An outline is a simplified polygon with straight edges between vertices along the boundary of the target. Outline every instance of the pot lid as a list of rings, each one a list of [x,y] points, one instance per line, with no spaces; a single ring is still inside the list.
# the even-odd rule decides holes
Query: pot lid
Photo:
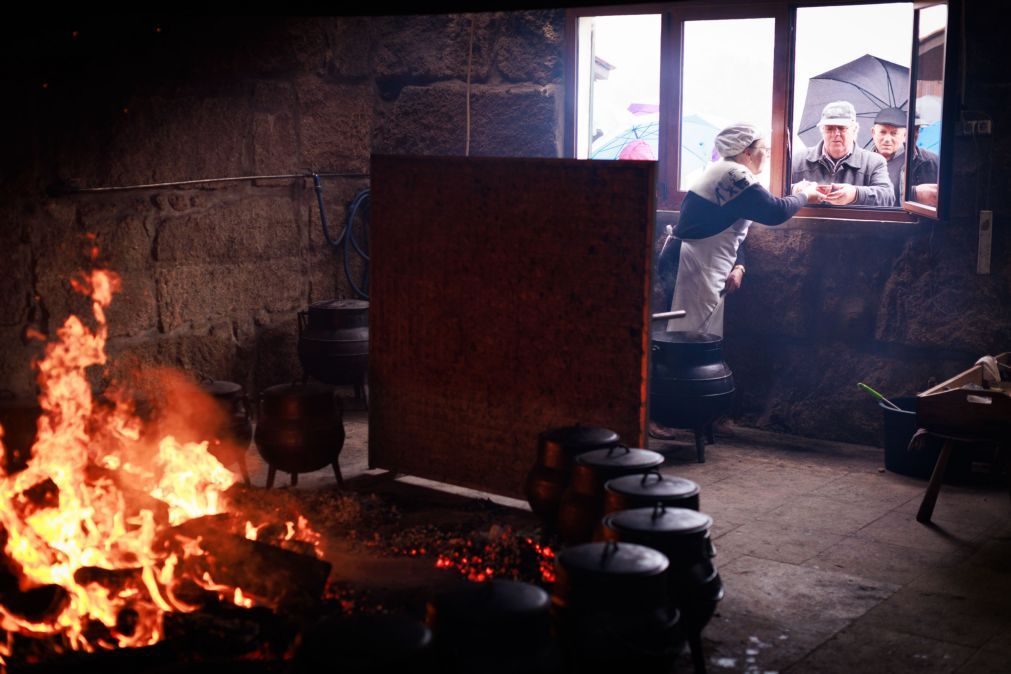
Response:
[[[368,309],[369,305],[368,301],[353,299],[333,299],[312,303],[309,307],[310,311],[359,311]]]
[[[620,439],[617,433],[610,429],[594,426],[587,426],[577,425],[549,429],[539,434],[539,439],[542,444],[547,443],[557,444],[567,449],[578,450],[586,450],[612,446],[618,443]]]
[[[200,382],[201,387],[208,393],[213,396],[220,397],[232,396],[240,394],[243,390],[241,385],[235,382],[220,380],[205,380]]]
[[[627,475],[609,480],[605,485],[605,489],[624,495],[643,497],[654,497],[661,500],[671,500],[684,499],[700,494],[700,488],[698,484],[690,480],[678,477],[661,475],[656,469],[640,475]]]
[[[281,384],[269,387],[265,389],[260,393],[260,397],[268,399],[297,398],[312,398],[334,394],[335,388],[332,386],[326,385],[314,382],[310,382],[304,383],[296,381],[291,383]]]
[[[707,531],[711,526],[713,521],[711,517],[697,511],[684,508],[668,507],[659,504],[655,507],[639,508],[614,512],[604,517],[604,526],[618,531],[649,532],[677,535],[691,535]]]
[[[664,554],[646,546],[630,543],[617,543],[613,541],[580,544],[570,547],[560,552],[557,559],[560,566],[570,571],[582,574],[616,578],[621,577],[643,577],[661,574],[667,570],[670,563]]]
[[[663,465],[664,457],[660,454],[650,450],[635,448],[629,448],[623,445],[617,445],[606,449],[600,449],[587,452],[575,457],[578,464],[598,468],[614,468],[632,470],[640,469],[645,470]]]
[[[719,346],[723,341],[721,336],[715,334],[695,332],[669,332],[662,329],[657,329],[652,332],[652,341],[667,344],[678,344],[700,346],[710,345]]]
[[[458,590],[445,594],[435,602],[440,615],[451,618],[472,620],[486,618],[522,617],[532,614],[546,612],[550,606],[550,597],[544,590],[534,585],[519,581],[503,579],[494,580],[478,583],[469,583]]]

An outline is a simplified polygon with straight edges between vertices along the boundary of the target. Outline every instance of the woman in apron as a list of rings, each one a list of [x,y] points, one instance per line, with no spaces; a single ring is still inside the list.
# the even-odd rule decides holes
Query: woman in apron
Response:
[[[767,138],[753,125],[741,123],[722,129],[715,138],[715,145],[721,159],[709,166],[688,192],[682,204],[679,221],[673,233],[682,240],[672,310],[686,310],[685,318],[670,320],[667,331],[701,332],[723,336],[723,297],[741,286],[745,269],[738,251],[753,221],[768,225],[778,225],[788,220],[806,203],[819,203],[821,196],[814,181],[802,181],[795,184],[791,196],[776,198],[759,183],[755,176],[764,171],[770,150]]]

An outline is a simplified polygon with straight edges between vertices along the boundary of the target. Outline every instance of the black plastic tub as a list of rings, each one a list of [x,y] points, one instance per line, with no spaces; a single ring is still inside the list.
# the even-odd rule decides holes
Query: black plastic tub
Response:
[[[885,467],[887,471],[928,480],[931,475],[943,442],[938,438],[931,436],[919,441],[913,449],[909,449],[909,444],[918,427],[915,411],[916,397],[902,397],[889,399],[903,411],[893,410],[883,402],[878,402],[883,414],[883,443],[885,458]],[[955,449],[949,460],[944,477],[944,482],[964,482],[971,472],[971,452]]]

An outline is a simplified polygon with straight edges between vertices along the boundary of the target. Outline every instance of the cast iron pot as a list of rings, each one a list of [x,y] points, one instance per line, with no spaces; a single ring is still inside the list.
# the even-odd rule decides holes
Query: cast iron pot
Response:
[[[677,507],[698,510],[700,489],[695,482],[680,477],[664,476],[657,470],[651,470],[641,475],[630,475],[611,479],[605,483],[604,514],[617,511],[648,507],[661,503],[668,507]]]
[[[644,546],[610,542],[579,545],[562,550],[556,561],[557,576],[552,599],[559,639],[569,671],[610,671],[669,672],[684,643],[677,609],[669,605],[667,599],[666,572],[669,564],[663,554]]]
[[[735,390],[733,375],[722,354],[722,338],[717,335],[693,332],[670,332],[655,330],[652,335],[652,377],[650,401],[652,419],[664,426],[697,430],[705,428],[721,415],[729,410]]]
[[[225,416],[221,425],[214,434],[223,441],[209,444],[209,451],[225,465],[237,464],[246,483],[250,482],[244,455],[248,449],[253,436],[253,427],[250,415],[250,402],[239,383],[202,377],[200,382],[201,388],[215,399]]]
[[[338,671],[349,674],[385,674],[403,671],[434,671],[434,659],[432,653],[432,633],[426,625],[409,617],[392,614],[333,616],[322,620],[305,632],[292,660],[296,674],[312,674],[325,671]]]
[[[575,458],[586,452],[614,446],[619,443],[619,435],[612,430],[600,427],[575,425],[550,429],[539,434],[538,438],[537,459],[526,479],[524,491],[533,512],[540,517],[546,529],[553,530],[557,523],[558,509],[564,492],[570,481]]]
[[[0,389],[0,424],[3,428],[3,441],[5,449],[2,468],[9,475],[23,470],[31,457],[31,450],[36,438],[38,420],[43,412],[36,399],[18,398],[12,391]]]
[[[280,384],[266,389],[258,397],[258,408],[255,440],[258,451],[271,468],[295,474],[315,471],[329,464],[336,464],[345,436],[342,420],[342,409],[332,387],[311,383]]]
[[[668,582],[671,603],[679,608],[683,617],[683,626],[688,634],[699,633],[711,617],[723,595],[722,583],[712,561],[716,553],[709,535],[712,519],[707,515],[690,509],[670,508],[659,504],[651,508],[639,508],[611,513],[603,518],[605,540],[641,544],[661,552],[669,559]]]
[[[535,585],[513,580],[495,579],[479,583],[468,582],[433,599],[427,604],[426,621],[433,632],[436,651],[446,669],[455,672],[487,672],[496,674],[556,671],[557,665],[552,649],[551,636],[550,597],[545,591]]]
[[[368,302],[361,300],[329,300],[311,304],[307,310],[298,313],[299,336],[298,355],[304,371],[317,380],[336,385],[360,385],[364,382],[368,363]]]
[[[594,537],[604,511],[604,485],[608,480],[625,475],[637,474],[660,467],[665,459],[661,454],[648,450],[617,445],[613,447],[583,453],[577,457],[570,484],[562,497],[558,512],[557,522],[558,532],[563,541],[568,544],[588,542]]]

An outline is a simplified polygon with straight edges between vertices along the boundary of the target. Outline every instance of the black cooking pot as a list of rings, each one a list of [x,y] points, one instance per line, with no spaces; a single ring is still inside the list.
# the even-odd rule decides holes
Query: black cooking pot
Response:
[[[703,428],[730,409],[735,388],[733,375],[722,354],[722,338],[717,335],[693,332],[670,332],[655,330],[652,334],[652,374],[650,404],[652,420],[669,427],[695,429]]]
[[[326,618],[305,631],[292,659],[296,674],[314,674],[325,671],[338,671],[349,674],[385,674],[409,670],[432,671],[435,664],[432,652],[432,633],[426,625],[409,617],[392,614],[336,616]]]
[[[258,451],[271,468],[295,474],[315,471],[329,464],[335,464],[345,439],[340,401],[335,395],[332,387],[318,384],[297,382],[269,387],[258,395],[258,408],[255,440]]]
[[[558,509],[564,492],[570,481],[575,458],[586,452],[614,446],[619,443],[619,435],[612,430],[600,427],[577,425],[550,429],[539,434],[536,463],[530,471],[525,482],[524,491],[533,512],[540,517],[546,529],[553,530],[556,525]]]
[[[668,672],[685,642],[679,624],[679,612],[667,602],[666,572],[669,564],[663,554],[643,546],[608,542],[583,544],[565,549],[557,556],[557,578],[552,599],[559,639],[569,671],[611,671]]]
[[[328,300],[311,304],[307,310],[298,313],[299,336],[298,345],[298,355],[304,371],[317,380],[336,385],[361,385],[366,375],[368,362],[368,302],[361,300]]]
[[[564,493],[558,510],[557,523],[558,534],[566,544],[589,542],[593,537],[604,511],[604,484],[609,480],[621,476],[641,473],[659,467],[665,461],[661,454],[648,450],[619,445],[606,449],[594,450],[577,456],[569,486]]]
[[[648,507],[661,503],[668,507],[677,507],[698,510],[700,489],[695,482],[683,478],[663,475],[657,470],[651,470],[641,475],[629,475],[612,479],[605,483],[604,513]]]
[[[36,439],[38,420],[43,411],[36,399],[19,398],[10,390],[0,390],[0,424],[3,428],[3,441],[5,449],[2,468],[6,474],[12,474],[23,470],[31,457],[31,450]]]
[[[245,462],[245,454],[248,449],[253,436],[253,428],[250,416],[250,403],[241,385],[235,382],[216,380],[204,377],[200,382],[201,388],[217,402],[224,416],[222,423],[215,431],[215,436],[221,439],[221,443],[210,443],[208,450],[225,465],[238,464],[245,481],[249,482],[248,472]]]
[[[671,604],[679,608],[682,616],[682,625],[687,635],[696,634],[707,624],[723,594],[723,585],[713,562],[716,552],[709,535],[712,519],[707,515],[690,509],[670,508],[659,504],[651,508],[639,508],[611,513],[603,518],[604,536],[606,540],[644,545],[663,553],[669,559],[668,582]]]
[[[435,647],[446,670],[456,672],[524,673],[555,671],[551,650],[550,598],[547,593],[537,586],[515,580],[495,579],[480,583],[468,582],[454,590],[442,593],[427,604],[426,621],[433,631]]]

